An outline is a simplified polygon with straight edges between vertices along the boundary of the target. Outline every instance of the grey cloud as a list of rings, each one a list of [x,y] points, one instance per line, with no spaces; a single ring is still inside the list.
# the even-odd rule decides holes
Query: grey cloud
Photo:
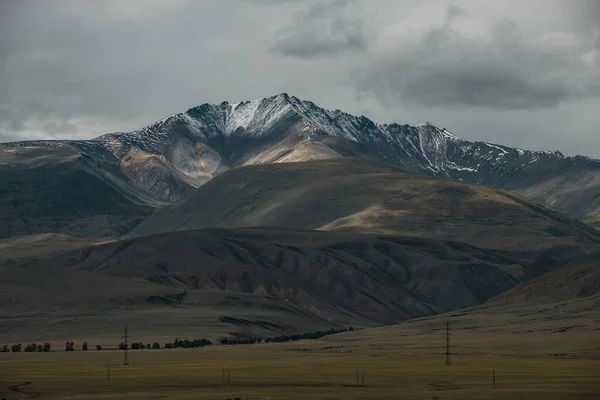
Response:
[[[572,27],[588,37],[593,47],[600,52],[600,1],[596,0],[582,0],[578,1],[568,2],[567,11],[573,22]]]
[[[468,15],[468,12],[463,8],[454,5],[450,5],[447,10],[444,23],[444,26],[448,27],[449,26],[459,17]]]
[[[360,18],[360,9],[357,9],[357,2],[345,0],[331,0],[316,3],[307,9],[298,13],[290,24],[282,26],[277,33],[277,39],[270,49],[274,53],[306,59],[317,58],[346,51],[362,51],[367,48],[368,40],[368,35],[364,19]]]
[[[374,57],[373,64],[358,73],[356,86],[359,92],[372,95],[389,104],[400,102],[417,106],[458,108],[465,107],[485,107],[509,110],[552,108],[563,102],[599,95],[598,81],[600,75],[596,66],[589,66],[567,53],[544,49],[524,39],[515,23],[506,19],[495,24],[489,29],[487,37],[478,39],[471,38],[454,28],[452,22],[456,17],[465,15],[465,11],[450,8],[442,25],[429,30],[416,42],[404,43],[391,53],[379,54]]]
[[[589,0],[567,1],[565,0],[562,5],[572,21],[575,28],[579,27],[581,29],[600,29],[600,2],[597,0]]]
[[[239,0],[242,1],[249,1],[255,4],[260,5],[277,5],[294,3],[296,4],[300,4],[313,2],[318,0]]]

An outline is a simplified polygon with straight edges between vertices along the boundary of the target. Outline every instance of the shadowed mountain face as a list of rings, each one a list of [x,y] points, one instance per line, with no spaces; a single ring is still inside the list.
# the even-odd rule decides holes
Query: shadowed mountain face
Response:
[[[267,325],[277,331],[305,331],[334,326],[370,326],[390,323],[478,304],[573,258],[578,249],[566,246],[531,252],[514,252],[489,250],[462,243],[399,236],[254,228],[241,230],[214,229],[176,232],[140,237],[82,248],[0,269],[1,316],[6,323],[0,333],[5,335],[47,329],[58,337],[66,332],[85,330],[100,336],[107,334],[126,317],[130,324],[151,332],[173,332],[174,327],[185,332],[201,329],[212,332],[264,333]],[[243,322],[241,326],[230,326],[232,321],[263,321],[256,324]]]
[[[596,252],[561,266],[527,283],[518,286],[492,299],[491,302],[506,301],[522,301],[527,300],[541,302],[563,301],[581,299],[595,296],[600,302],[600,252]]]
[[[508,192],[470,184],[418,175],[394,166],[360,158],[340,158],[331,160],[251,166],[231,170],[199,188],[194,192],[149,217],[134,229],[133,234],[142,235],[171,231],[215,227],[229,228],[255,226],[384,233],[395,233],[414,236],[456,240],[484,247],[520,251],[567,244],[589,249],[597,245],[599,238],[598,232],[586,225]]]
[[[246,165],[290,162],[360,156],[396,164],[417,173],[511,190],[575,218],[595,217],[600,209],[600,161],[582,157],[565,157],[557,152],[537,152],[510,148],[487,143],[466,141],[428,123],[417,126],[375,123],[364,116],[357,117],[338,111],[325,110],[310,102],[282,94],[260,100],[230,104],[226,102],[216,105],[205,104],[174,115],[138,131],[108,134],[91,141],[38,141],[0,144],[0,192],[2,200],[0,237],[27,233],[60,232],[82,235],[82,229],[101,216],[100,229],[110,236],[121,233],[134,224],[139,215],[145,215],[153,208],[178,199],[231,168]],[[94,207],[76,202],[94,197]],[[42,182],[49,182],[51,175],[58,183],[49,188]],[[30,215],[22,210],[32,208],[38,210]],[[14,201],[18,198],[29,199],[18,205]],[[123,214],[133,217],[123,223]]]
[[[84,237],[112,237],[122,235],[151,213],[158,204],[149,194],[134,187],[121,170],[119,161],[103,146],[96,142],[75,141],[69,142],[20,143],[9,148],[0,146],[0,238],[50,232],[66,233]]]

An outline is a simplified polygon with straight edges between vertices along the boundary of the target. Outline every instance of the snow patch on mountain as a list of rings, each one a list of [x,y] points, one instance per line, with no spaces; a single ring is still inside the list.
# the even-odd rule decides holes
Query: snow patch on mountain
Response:
[[[499,153],[498,156],[503,156],[509,153],[507,150],[499,146],[488,143],[483,143],[486,145],[492,148],[496,149],[500,151],[500,155]]]
[[[255,121],[257,112],[260,105],[260,100],[255,100],[234,104],[236,105],[231,106],[231,112],[227,121],[226,134],[231,134],[240,128],[247,129],[250,124]]]

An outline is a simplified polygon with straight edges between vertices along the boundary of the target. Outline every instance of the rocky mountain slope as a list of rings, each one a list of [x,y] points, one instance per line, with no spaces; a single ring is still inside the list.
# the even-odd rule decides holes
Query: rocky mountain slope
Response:
[[[378,124],[363,116],[353,116],[338,110],[326,110],[310,102],[284,94],[263,99],[232,104],[226,102],[216,105],[205,104],[171,116],[138,131],[108,134],[90,141],[38,141],[0,144],[0,165],[4,178],[16,170],[11,165],[19,165],[20,170],[12,179],[0,181],[0,192],[9,199],[20,196],[17,185],[32,176],[41,177],[36,166],[28,161],[37,154],[43,154],[44,165],[60,169],[64,164],[78,160],[90,174],[132,201],[153,208],[180,198],[228,169],[245,165],[325,159],[348,156],[363,156],[396,164],[414,172],[511,190],[575,218],[594,218],[600,211],[600,161],[581,156],[567,157],[558,152],[540,152],[510,148],[483,142],[473,142],[461,139],[448,131],[427,123],[417,126],[394,124]],[[48,222],[38,222],[39,216],[26,227],[5,229],[0,235],[49,232]],[[64,229],[76,220],[94,214],[90,209],[80,215],[52,222],[54,231]],[[12,226],[27,226],[19,216],[3,222]],[[31,197],[40,199],[46,196],[30,184]],[[11,208],[3,214],[20,215]],[[73,184],[71,190],[78,191],[81,185]],[[57,208],[69,214],[63,206]],[[99,213],[108,214],[103,208]]]

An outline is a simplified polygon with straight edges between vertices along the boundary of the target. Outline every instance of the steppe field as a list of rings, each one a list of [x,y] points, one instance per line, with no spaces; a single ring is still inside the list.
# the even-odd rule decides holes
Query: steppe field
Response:
[[[0,353],[0,399],[7,399],[228,399],[360,399],[369,400],[382,399],[600,399],[600,332],[595,314],[579,320],[576,312],[566,326],[564,320],[539,317],[550,311],[568,313],[570,305],[564,302],[562,306],[544,306],[516,309],[475,308],[465,313],[425,318],[407,323],[328,336],[316,341],[301,341],[278,344],[215,346],[197,349],[129,350],[130,365],[123,366],[124,352],[116,350],[64,352],[59,342],[51,353]],[[451,365],[445,365],[445,321],[451,321]],[[519,311],[522,318],[516,323],[513,317]]]

